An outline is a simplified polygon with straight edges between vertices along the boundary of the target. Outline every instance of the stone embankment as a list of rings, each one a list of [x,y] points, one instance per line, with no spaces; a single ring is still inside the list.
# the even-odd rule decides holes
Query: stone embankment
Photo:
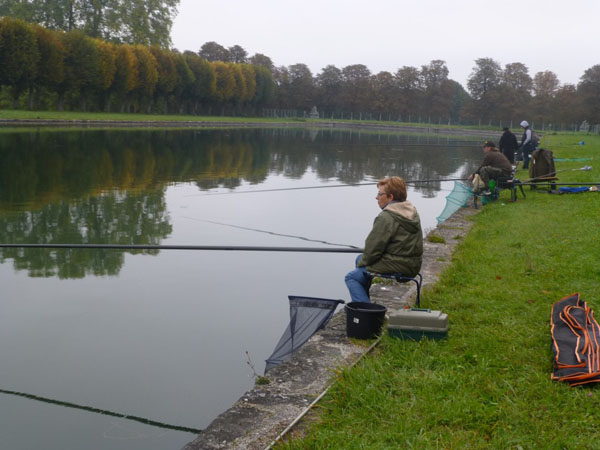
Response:
[[[265,449],[293,428],[310,409],[326,392],[332,381],[333,372],[336,368],[353,365],[372,348],[364,345],[355,345],[346,337],[345,314],[343,310],[336,314],[325,328],[314,335],[294,356],[291,360],[273,369],[268,373],[269,383],[265,385],[258,385],[247,392],[229,409],[216,418],[196,439],[185,446],[184,450],[215,449]],[[444,238],[442,243],[425,242],[422,271],[424,287],[435,283],[443,269],[450,264],[455,246],[464,238],[471,227],[469,216],[477,211],[471,208],[462,208],[449,219],[429,233]],[[406,285],[374,285],[371,289],[371,296],[374,301],[386,305],[389,313],[414,303],[415,289],[413,282]],[[427,293],[422,297],[422,306],[427,307]]]

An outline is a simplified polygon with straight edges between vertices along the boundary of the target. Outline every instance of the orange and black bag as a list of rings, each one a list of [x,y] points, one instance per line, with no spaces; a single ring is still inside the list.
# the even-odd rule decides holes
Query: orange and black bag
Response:
[[[600,327],[594,317],[592,309],[580,298],[579,292],[555,302],[552,308],[551,323],[551,331],[553,344],[554,362],[554,371],[551,377],[553,380],[566,382],[573,386],[591,383],[600,382]]]

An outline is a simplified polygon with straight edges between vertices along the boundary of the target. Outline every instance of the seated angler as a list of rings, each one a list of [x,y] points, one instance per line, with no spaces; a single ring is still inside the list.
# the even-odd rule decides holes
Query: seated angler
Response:
[[[490,180],[496,180],[500,177],[510,177],[512,173],[512,166],[509,160],[496,148],[494,143],[490,141],[485,141],[483,146],[484,156],[482,163],[476,171],[469,176],[469,181],[472,181],[474,190],[485,190],[488,188]]]
[[[393,177],[380,180],[377,185],[378,191],[376,198],[379,206],[382,210],[374,221],[373,227],[366,239],[363,254],[356,259],[356,268],[346,275],[345,280],[353,302],[370,302],[369,290],[373,277],[372,273],[391,274],[399,273],[407,277],[415,277],[419,272],[422,264],[423,244],[423,238],[419,215],[415,207],[407,199],[406,182],[400,177]]]

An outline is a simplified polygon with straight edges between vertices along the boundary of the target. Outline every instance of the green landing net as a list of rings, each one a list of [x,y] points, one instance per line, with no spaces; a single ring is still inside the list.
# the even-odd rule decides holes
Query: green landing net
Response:
[[[446,204],[444,209],[441,214],[437,218],[438,224],[440,224],[447,220],[449,217],[462,207],[467,206],[467,200],[473,196],[473,190],[462,183],[455,181],[453,190],[448,195],[446,198]]]

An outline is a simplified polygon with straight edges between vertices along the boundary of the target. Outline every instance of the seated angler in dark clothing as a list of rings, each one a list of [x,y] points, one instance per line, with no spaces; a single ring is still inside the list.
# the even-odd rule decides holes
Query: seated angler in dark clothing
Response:
[[[497,180],[500,176],[510,177],[512,173],[512,166],[509,160],[496,148],[494,143],[490,141],[485,141],[483,146],[484,156],[482,163],[479,167],[473,174],[469,176],[469,181],[473,181],[473,188],[476,190],[483,190],[487,189],[490,180]]]

